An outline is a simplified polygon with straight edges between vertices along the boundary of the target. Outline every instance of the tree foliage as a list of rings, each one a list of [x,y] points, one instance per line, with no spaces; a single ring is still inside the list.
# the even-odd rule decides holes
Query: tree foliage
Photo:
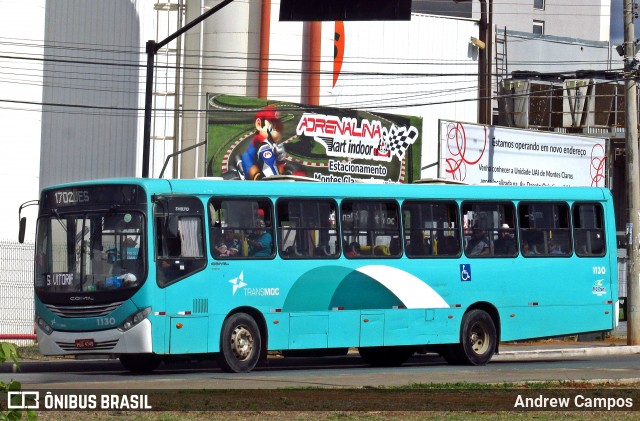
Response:
[[[4,364],[8,360],[17,365],[19,356],[16,348],[12,343],[0,342],[0,364]],[[23,419],[23,414],[21,409],[13,409],[3,408],[0,404],[0,421],[15,421]],[[17,391],[21,391],[21,384],[16,381],[12,380],[7,382],[0,381],[0,392],[8,396],[7,392]],[[29,409],[25,411],[27,421],[37,420],[37,416],[34,410]],[[20,398],[20,396],[15,396],[15,398]]]

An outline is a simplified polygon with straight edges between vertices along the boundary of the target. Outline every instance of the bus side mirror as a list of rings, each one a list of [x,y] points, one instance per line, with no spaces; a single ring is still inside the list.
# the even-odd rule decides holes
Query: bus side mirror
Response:
[[[19,213],[19,233],[18,240],[19,238],[19,243],[23,243],[26,229],[26,217],[22,217],[20,216],[23,208],[30,206],[36,205],[40,204],[38,200],[31,200],[26,202],[25,202],[20,205],[18,213]]]
[[[19,221],[19,234],[18,239],[19,243],[24,243],[24,240],[26,228],[26,217],[22,217]]]

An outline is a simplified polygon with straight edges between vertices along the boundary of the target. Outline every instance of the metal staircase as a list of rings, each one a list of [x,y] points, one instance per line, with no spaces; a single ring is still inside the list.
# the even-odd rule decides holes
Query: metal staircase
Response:
[[[495,58],[494,56],[495,70],[493,73],[495,81],[492,87],[493,98],[499,98],[502,92],[501,84],[504,79],[508,77],[507,43],[507,38],[506,27],[500,32],[496,26],[494,33],[495,34],[494,45]],[[494,124],[499,122],[498,100],[494,100],[492,103],[492,119]]]

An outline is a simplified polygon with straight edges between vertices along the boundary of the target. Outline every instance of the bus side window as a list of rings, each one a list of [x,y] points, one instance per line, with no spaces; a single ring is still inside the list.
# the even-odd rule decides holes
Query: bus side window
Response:
[[[569,210],[568,203],[530,202],[520,202],[518,209],[518,216],[524,256],[533,256],[537,255],[555,257],[566,257],[572,254]]]
[[[169,285],[205,268],[207,264],[204,241],[205,237],[203,229],[204,208],[198,198],[182,197],[162,197],[155,208],[156,234],[156,264],[157,282],[161,287]]]
[[[605,254],[605,244],[603,219],[603,211],[601,205],[597,203],[575,203],[573,209],[574,247],[577,255],[581,257],[602,256]]]
[[[337,204],[332,200],[310,200],[288,199],[284,198],[278,201],[276,205],[280,256],[287,259],[337,258],[340,253],[336,218],[337,210]]]
[[[234,198],[222,199],[210,199],[209,206],[209,213],[210,247],[212,256],[216,259],[261,258],[269,258],[273,256],[275,251],[274,244],[273,217],[271,200],[265,199],[238,199]]]
[[[433,257],[449,257],[458,255],[460,245],[459,214],[456,202],[438,201],[405,201],[403,205],[405,252],[408,257],[416,258]]]
[[[482,257],[490,256],[501,257],[514,257],[518,254],[516,223],[516,211],[512,202],[502,201],[497,202],[483,201],[479,202],[464,202],[462,207],[465,223],[468,228],[465,232],[465,252],[467,256]]]
[[[345,257],[349,258],[353,257],[386,258],[400,257],[402,252],[400,225],[400,216],[397,202],[393,200],[358,200],[344,199],[340,207],[342,218],[342,243],[345,248]],[[352,244],[359,244],[359,251],[355,254]]]

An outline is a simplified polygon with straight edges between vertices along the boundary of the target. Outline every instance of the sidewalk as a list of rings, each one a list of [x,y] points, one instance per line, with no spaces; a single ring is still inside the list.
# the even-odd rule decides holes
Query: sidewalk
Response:
[[[500,344],[500,352],[493,357],[492,361],[514,361],[526,359],[546,359],[574,357],[618,355],[624,355],[640,353],[640,346],[628,346],[626,337],[627,329],[626,322],[620,322],[619,326],[608,334],[607,338],[602,338],[602,334],[582,335],[555,339],[504,343]]]

